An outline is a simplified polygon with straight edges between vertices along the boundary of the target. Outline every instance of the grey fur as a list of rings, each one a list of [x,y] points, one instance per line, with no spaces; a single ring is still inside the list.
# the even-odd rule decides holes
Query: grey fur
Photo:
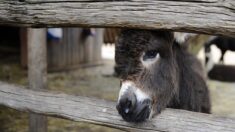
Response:
[[[166,107],[189,110],[199,112],[210,113],[210,102],[209,93],[203,74],[202,66],[196,57],[187,52],[185,48],[181,48],[179,44],[174,41],[173,33],[166,31],[127,29],[126,29],[121,32],[118,40],[116,44],[115,58],[116,64],[115,69],[119,77],[123,80],[130,80],[134,82],[137,86],[147,93],[152,97],[152,108],[154,109],[155,115],[159,113]],[[141,63],[139,59],[143,52],[154,49],[160,53],[160,60],[154,64],[151,68],[147,69]]]

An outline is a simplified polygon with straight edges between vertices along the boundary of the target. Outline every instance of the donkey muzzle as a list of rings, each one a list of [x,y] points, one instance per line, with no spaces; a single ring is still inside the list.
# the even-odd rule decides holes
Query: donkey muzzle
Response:
[[[134,86],[134,83],[127,81],[129,82],[123,82],[121,88],[119,95],[118,103],[116,107],[119,113],[122,117],[125,120],[129,122],[140,122],[144,121],[149,118],[151,110],[151,100],[148,95],[144,93],[139,89]]]

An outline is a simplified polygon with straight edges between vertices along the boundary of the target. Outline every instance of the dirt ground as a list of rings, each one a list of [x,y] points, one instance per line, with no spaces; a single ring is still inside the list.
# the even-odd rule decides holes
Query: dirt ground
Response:
[[[114,63],[113,60],[104,60],[104,65],[96,67],[92,67],[70,71],[68,71],[57,73],[48,73],[48,89],[52,91],[56,91],[63,92],[68,94],[85,96],[106,99],[115,101],[117,98],[119,90],[119,80],[112,76],[113,72],[113,67]],[[221,116],[231,117],[235,118],[235,83],[225,83],[213,81],[208,80],[212,102],[212,113]],[[27,75],[26,70],[21,68],[19,63],[19,59],[17,55],[9,57],[8,55],[1,55],[0,66],[0,80],[8,82],[27,86]],[[26,132],[28,129],[28,114],[10,109],[0,105],[0,132]],[[90,124],[80,123],[56,118],[48,117],[48,126],[49,132],[78,132],[88,132],[92,131],[97,132],[117,132],[121,130],[118,130],[109,128]]]

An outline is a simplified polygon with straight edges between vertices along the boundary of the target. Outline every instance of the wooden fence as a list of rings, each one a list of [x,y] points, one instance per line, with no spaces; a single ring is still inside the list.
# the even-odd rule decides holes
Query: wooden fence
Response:
[[[166,29],[174,31],[180,31],[235,36],[235,0],[128,0],[124,1],[118,0],[114,1],[104,0],[15,0],[0,0],[0,25],[16,26],[23,27],[55,27],[62,26],[71,27],[75,26],[90,27],[122,27],[152,29]],[[235,119],[218,117],[211,115],[180,110],[168,109],[151,121],[146,122],[142,124],[134,124],[125,122],[118,115],[113,102],[76,96],[77,97],[61,94],[56,94],[45,92],[38,92],[21,88],[20,87],[0,82],[0,104],[19,110],[37,113],[30,115],[30,131],[35,132],[46,132],[46,120],[45,115],[60,117],[76,121],[82,121],[112,127],[129,131],[209,131],[235,131]],[[29,39],[28,59],[29,65],[29,83],[30,89],[46,89],[47,85],[46,64],[46,52],[43,33],[44,29],[30,29],[31,40]]]
[[[0,82],[0,103],[12,108],[23,111],[33,112],[45,115],[59,117],[75,121],[79,121],[102,125],[120,129],[128,131],[146,131],[144,132],[153,131],[177,131],[181,132],[186,131],[192,131],[215,132],[231,132],[235,130],[235,119],[224,118],[215,116],[211,114],[206,114],[193,112],[182,110],[168,109],[164,111],[158,116],[151,121],[139,124],[128,123],[122,120],[118,114],[115,108],[115,103],[113,102],[97,99],[78,96],[74,96],[62,94],[58,94],[47,92],[29,90],[18,86],[12,85],[6,83]]]
[[[96,0],[17,0],[0,0],[0,24],[5,25],[29,27],[36,27],[67,26],[74,27],[72,26],[99,27],[121,27],[144,28],[151,29],[155,28],[160,29],[167,29],[177,31],[199,32],[204,33],[235,36],[235,0],[125,0],[115,0]]]

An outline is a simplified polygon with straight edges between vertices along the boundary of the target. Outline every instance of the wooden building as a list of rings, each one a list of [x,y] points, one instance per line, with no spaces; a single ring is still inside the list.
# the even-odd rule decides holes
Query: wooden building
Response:
[[[47,44],[47,52],[48,70],[51,71],[57,71],[73,69],[75,68],[87,66],[93,66],[102,64],[101,52],[101,48],[103,43],[103,29],[100,28],[94,29],[96,34],[92,35],[84,35],[83,30],[82,28],[63,28],[63,36],[61,40],[52,41],[48,41]],[[27,67],[27,42],[28,36],[26,35],[27,33],[27,29],[22,29],[21,32],[21,63],[23,67]]]

